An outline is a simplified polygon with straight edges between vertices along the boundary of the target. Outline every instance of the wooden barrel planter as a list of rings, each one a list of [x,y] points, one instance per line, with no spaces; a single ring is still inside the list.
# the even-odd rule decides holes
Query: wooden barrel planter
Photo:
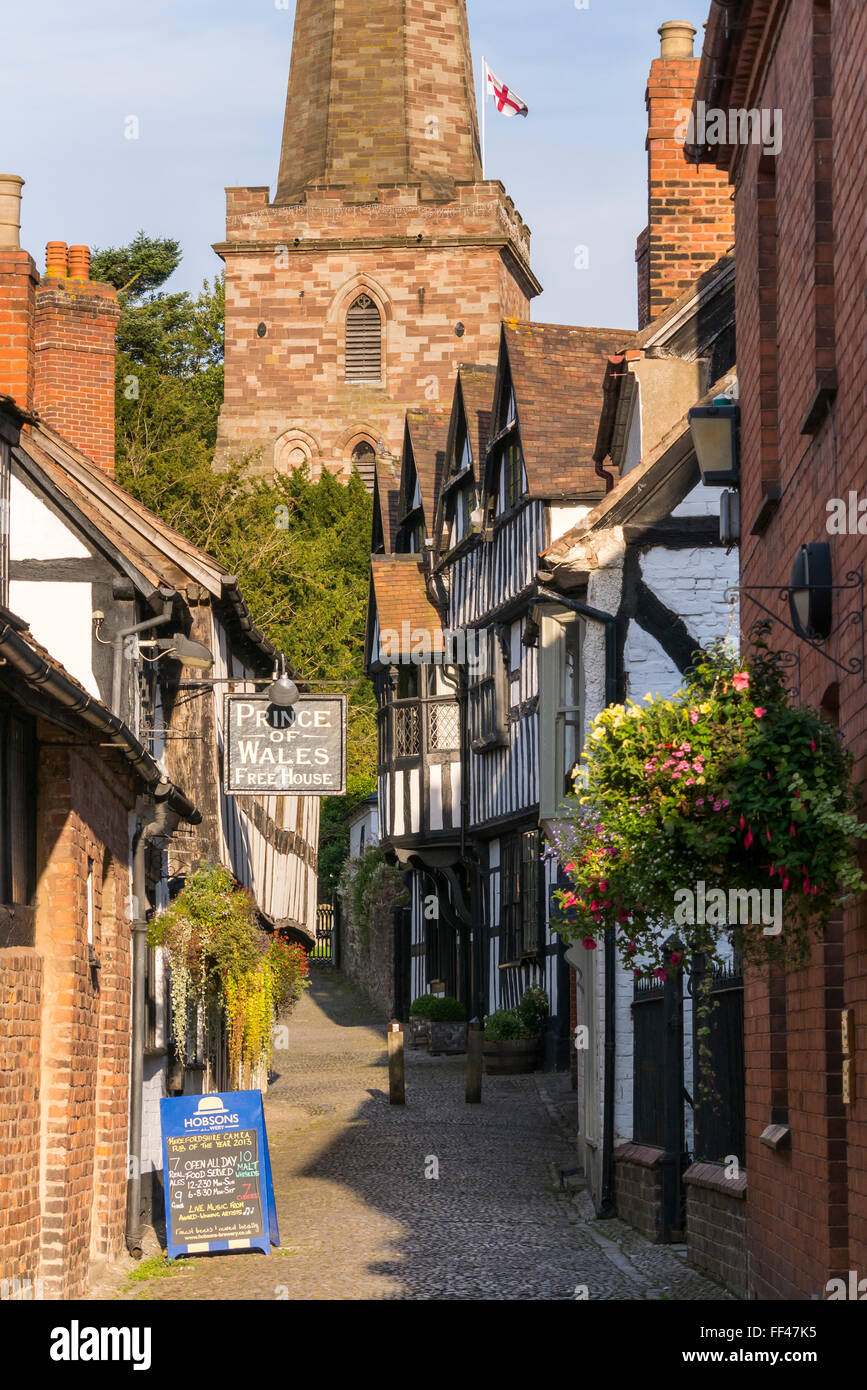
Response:
[[[541,1047],[539,1038],[482,1042],[486,1073],[490,1075],[511,1075],[531,1073],[538,1068]]]

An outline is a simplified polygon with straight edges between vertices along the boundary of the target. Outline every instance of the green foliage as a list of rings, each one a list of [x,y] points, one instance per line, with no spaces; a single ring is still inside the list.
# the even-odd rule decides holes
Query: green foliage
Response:
[[[431,1017],[429,1010],[436,997],[429,993],[418,996],[412,1003],[409,1011],[411,1016],[415,1016],[427,1019]]]
[[[638,974],[663,978],[696,951],[719,960],[720,943],[730,937],[727,917],[692,922],[681,906],[700,880],[709,892],[779,890],[785,919],[782,935],[766,933],[761,922],[742,923],[737,938],[749,959],[801,962],[835,906],[866,887],[856,863],[856,842],[867,834],[867,826],[859,824],[851,781],[851,760],[837,733],[816,711],[792,703],[785,689],[779,655],[768,651],[764,625],[754,631],[754,655],[744,661],[719,646],[698,662],[684,688],[669,700],[646,697],[646,706],[610,706],[594,721],[585,751],[580,797],[573,802],[573,816],[551,832],[558,855],[574,886],[558,895],[563,914],[557,930],[593,949],[608,927],[616,928],[621,956]],[[681,942],[676,948],[670,943],[673,926]]]
[[[530,1040],[538,1035],[527,1025],[518,1008],[499,1008],[486,1017],[484,1021],[484,1041],[505,1041]]]
[[[523,1022],[533,1035],[542,1034],[549,1011],[549,1001],[546,991],[539,986],[530,986],[525,990],[518,1007],[518,1012]]]
[[[96,252],[91,272],[118,287],[123,311],[118,330],[116,471],[119,482],[189,540],[214,555],[238,579],[256,622],[278,649],[285,651],[295,674],[304,682],[327,682],[348,693],[351,796],[326,810],[323,870],[326,891],[334,888],[348,847],[345,817],[375,783],[376,726],[374,692],[362,673],[372,502],[357,474],[346,487],[326,473],[314,483],[303,470],[282,478],[249,480],[249,457],[229,460],[226,470],[217,474],[212,467],[223,388],[224,288],[222,278],[204,284],[199,294],[162,292],[161,287],[181,261],[178,242],[139,234],[129,246]]]
[[[91,275],[93,280],[112,284],[119,293],[139,297],[157,290],[179,266],[182,258],[180,243],[172,239],[149,237],[141,230],[127,247],[99,249],[94,247],[91,262]]]
[[[226,1015],[231,1073],[239,1087],[258,1076],[270,1064],[273,1026],[278,1016],[294,1006],[307,984],[307,961],[303,948],[260,930],[254,896],[237,886],[230,872],[220,865],[204,864],[187,878],[183,889],[163,913],[149,923],[148,944],[166,949],[171,969],[172,1013],[176,1051],[182,1063],[186,1061],[186,1041],[191,1019],[198,1010],[206,1023],[209,1017]]]
[[[443,996],[432,996],[427,1006],[427,1011],[424,1016],[431,1021],[452,1022],[461,1022],[466,1020],[466,1012],[464,1007],[455,997],[445,995]]]
[[[386,931],[390,928],[392,908],[407,902],[408,895],[401,870],[396,866],[389,865],[381,848],[375,845],[366,849],[359,855],[346,860],[340,879],[339,890],[345,914],[357,930],[361,948],[365,953],[369,951],[372,932]]]
[[[347,795],[342,798],[323,798],[320,810],[320,826],[318,872],[320,900],[330,898],[337,890],[341,873],[349,852],[349,816],[376,788],[376,778],[367,772],[357,772],[347,775]]]

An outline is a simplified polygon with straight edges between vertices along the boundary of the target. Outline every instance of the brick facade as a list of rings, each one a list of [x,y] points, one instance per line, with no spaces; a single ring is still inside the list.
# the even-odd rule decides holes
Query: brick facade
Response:
[[[64,243],[50,243],[47,270],[36,291],[34,334],[35,360],[35,408],[43,419],[108,473],[114,472],[115,434],[115,334],[120,312],[114,287],[89,280],[90,253],[86,247],[69,247],[65,269],[60,263],[66,250]],[[52,248],[62,248],[62,253],[52,256]]]
[[[712,11],[700,91],[721,105],[779,108],[783,114],[782,145],[775,160],[755,144],[725,148],[717,154],[736,188],[738,362],[742,409],[741,584],[787,584],[798,547],[807,542],[830,541],[835,583],[865,564],[863,536],[827,534],[827,502],[865,489],[865,382],[864,283],[863,62],[867,44],[867,8],[856,0],[790,0],[743,0],[735,14]],[[828,925],[826,943],[814,946],[808,966],[789,975],[748,973],[745,997],[750,1278],[753,1297],[805,1300],[824,1296],[826,1282],[851,1270],[867,1275],[867,1094],[862,1056],[867,1045],[867,928],[862,900]],[[776,624],[773,645],[796,653],[800,661],[800,698],[839,724],[863,786],[867,776],[867,697],[863,675],[837,668],[862,655],[860,629],[847,621],[819,653]],[[842,1102],[841,1009],[856,1010],[856,1099],[848,1106]],[[790,1148],[771,1149],[759,1140],[771,1122],[790,1125]],[[863,594],[835,592],[835,623],[863,606]],[[744,633],[759,614],[745,597]],[[776,35],[770,47],[752,42],[762,32]]]
[[[726,1177],[724,1168],[716,1164],[694,1163],[684,1173],[689,1263],[719,1281],[740,1298],[746,1298],[748,1290],[747,1224],[747,1181],[745,1173],[736,1178]]]
[[[33,1287],[38,1276],[40,1240],[40,1102],[43,966],[39,952],[30,948],[0,948],[0,1134],[13,1136],[0,1144],[0,1281],[21,1281]]]
[[[529,267],[529,232],[499,182],[482,181],[464,0],[390,0],[374,14],[359,0],[298,5],[280,175],[274,203],[267,188],[229,188],[225,240],[215,247],[226,263],[226,383],[214,466],[245,457],[253,473],[285,472],[306,461],[315,477],[323,468],[348,478],[354,449],[363,442],[378,454],[399,457],[406,409],[448,402],[458,363],[495,364],[501,319],[529,317],[529,302],[540,288]],[[381,324],[381,375],[375,384],[346,381],[346,314],[361,293],[375,304]]]
[[[41,1274],[48,1297],[72,1298],[83,1293],[90,1258],[120,1254],[123,1242],[126,1195],[130,1012],[129,848],[128,813],[134,802],[129,776],[85,750],[71,749],[43,728],[39,770],[39,885],[37,894],[36,945],[44,961],[42,1116],[41,1156],[43,1175]],[[88,937],[88,881],[91,877],[93,948],[100,969],[91,967]]]
[[[662,1181],[660,1163],[664,1150],[652,1146],[624,1143],[614,1149],[615,1193],[618,1218],[632,1226],[649,1240],[655,1242],[659,1241],[662,1206]]]
[[[671,22],[661,27],[661,56],[652,62],[646,94],[648,117],[648,226],[638,240],[639,328],[643,328],[696,282],[697,278],[729,250],[734,240],[734,211],[726,175],[711,165],[689,163],[684,150],[684,140],[678,129],[692,105],[700,60],[692,56],[694,26],[684,22]]]

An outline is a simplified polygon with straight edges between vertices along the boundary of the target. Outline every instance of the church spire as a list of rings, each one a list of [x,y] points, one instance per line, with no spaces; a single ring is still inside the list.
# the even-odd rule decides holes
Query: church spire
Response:
[[[279,175],[275,203],[296,203],[311,186],[341,187],[353,199],[388,183],[422,183],[422,197],[448,201],[455,197],[455,184],[479,181],[482,176],[471,58],[465,0],[382,0],[374,7],[369,0],[298,0]]]

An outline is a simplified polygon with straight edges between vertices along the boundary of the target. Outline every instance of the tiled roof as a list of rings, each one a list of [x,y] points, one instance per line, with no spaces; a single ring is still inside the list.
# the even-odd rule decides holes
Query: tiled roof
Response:
[[[422,632],[428,635],[433,648],[442,648],[441,620],[436,608],[428,596],[422,568],[417,555],[401,554],[397,555],[374,555],[371,559],[371,568],[373,595],[381,634],[387,629],[405,635],[408,640],[400,645],[402,653],[405,645],[407,654],[413,642],[411,634]]]
[[[429,534],[433,529],[436,501],[443,474],[450,410],[408,410],[406,416],[406,434],[410,442],[421,494],[426,529]],[[401,496],[401,513],[405,515],[412,499]],[[402,469],[401,488],[406,486],[405,465]]]
[[[539,497],[600,495],[605,485],[594,469],[593,456],[602,402],[602,388],[608,356],[631,346],[637,336],[633,330],[575,327],[527,322],[512,319],[503,321],[503,344],[509,363],[530,493]]]
[[[40,422],[23,429],[15,453],[24,467],[34,466],[45,483],[69,503],[115,549],[128,572],[144,590],[166,588],[182,591],[193,582],[219,601],[226,599],[241,620],[245,637],[271,659],[278,653],[252,623],[235,578],[214,557],[200,549],[137,500],[100,467],[46,425]]]

